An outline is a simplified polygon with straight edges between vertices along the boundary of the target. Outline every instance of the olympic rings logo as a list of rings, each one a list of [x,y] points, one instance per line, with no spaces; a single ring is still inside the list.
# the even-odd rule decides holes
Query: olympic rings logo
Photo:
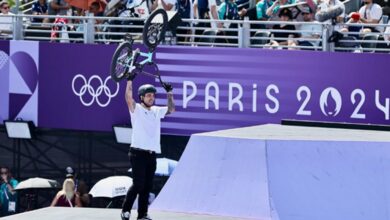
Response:
[[[72,89],[75,95],[79,97],[81,102],[84,106],[90,106],[96,101],[97,104],[101,107],[105,107],[109,105],[111,101],[111,99],[115,97],[118,93],[120,88],[118,83],[116,83],[116,89],[114,93],[113,94],[111,90],[107,85],[107,84],[111,77],[109,76],[106,78],[104,82],[103,81],[98,75],[93,75],[87,80],[83,75],[79,74],[73,78],[72,83]],[[82,84],[81,88],[77,91],[75,87],[76,80],[80,81],[81,80],[83,84]],[[85,101],[83,97],[88,93],[92,98],[89,102]],[[99,86],[95,89],[91,84],[93,80],[96,80],[99,84]],[[102,102],[100,97],[101,97],[104,92],[104,95],[108,97],[107,101],[106,102]]]

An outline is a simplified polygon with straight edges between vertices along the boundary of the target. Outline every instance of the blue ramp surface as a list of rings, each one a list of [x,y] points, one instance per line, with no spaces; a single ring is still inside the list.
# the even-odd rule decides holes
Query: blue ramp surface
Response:
[[[265,141],[246,139],[207,136],[201,135],[193,135],[190,140],[182,157],[177,167],[158,197],[151,206],[155,209],[181,212],[198,213],[245,218],[270,219],[270,211],[265,154]]]
[[[244,218],[282,220],[390,220],[390,132],[319,128],[273,125],[262,125],[193,135],[190,140],[178,166],[153,204],[151,209],[190,213],[197,213]]]

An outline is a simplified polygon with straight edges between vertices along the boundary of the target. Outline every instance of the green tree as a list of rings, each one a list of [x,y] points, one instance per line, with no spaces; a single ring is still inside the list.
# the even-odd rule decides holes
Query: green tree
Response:
[[[15,0],[7,0],[11,8],[12,7],[16,5],[16,4]]]

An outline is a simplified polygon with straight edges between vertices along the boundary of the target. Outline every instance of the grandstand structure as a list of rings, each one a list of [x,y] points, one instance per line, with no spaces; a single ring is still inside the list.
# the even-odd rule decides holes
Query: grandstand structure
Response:
[[[302,17],[302,12],[306,6],[304,1],[285,6],[293,11],[294,21],[282,22],[277,17],[268,21],[258,20],[249,14],[239,20],[220,20],[225,25],[219,29],[212,28],[216,21],[197,19],[182,19],[184,23],[188,25],[178,27],[176,37],[168,36],[165,44],[172,44],[194,46],[228,47],[251,48],[283,49],[356,52],[372,52],[385,53],[389,52],[390,35],[386,31],[390,32],[388,22],[387,7],[386,2],[382,3],[384,12],[378,24],[368,24],[364,26],[381,31],[363,35],[356,27],[361,27],[361,24],[347,23],[349,12],[358,11],[360,6],[359,1],[347,0],[343,2],[345,9],[345,23],[336,24],[349,30],[337,36],[334,31],[335,26],[328,22],[303,22]],[[36,1],[30,1],[27,3],[19,6],[20,10],[18,15],[12,16],[12,35],[2,35],[4,39],[67,42],[101,43],[106,44],[120,42],[125,34],[131,33],[135,39],[140,39],[143,19],[132,17],[99,16],[95,17],[62,16],[68,23],[52,23],[56,16],[49,16],[50,23],[39,23],[32,21],[38,17],[43,18],[48,16],[31,16],[31,4]],[[296,30],[289,31],[295,37],[274,37],[279,33],[286,31],[273,30],[272,27],[279,24],[296,26]],[[245,1],[238,9],[256,10],[255,1]],[[268,46],[275,41],[291,41],[295,43],[276,47]],[[313,30],[300,30],[299,27],[304,27],[309,25],[319,26]],[[333,36],[334,42],[328,41]],[[317,36],[314,40],[310,35]]]

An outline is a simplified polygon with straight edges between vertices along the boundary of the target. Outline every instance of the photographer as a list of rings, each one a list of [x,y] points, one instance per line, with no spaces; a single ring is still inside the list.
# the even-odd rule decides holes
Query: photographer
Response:
[[[1,167],[0,171],[1,175],[0,196],[0,205],[1,203],[0,212],[0,217],[2,217],[14,214],[16,212],[16,208],[17,194],[14,190],[18,183],[12,176],[12,175],[8,167]]]

